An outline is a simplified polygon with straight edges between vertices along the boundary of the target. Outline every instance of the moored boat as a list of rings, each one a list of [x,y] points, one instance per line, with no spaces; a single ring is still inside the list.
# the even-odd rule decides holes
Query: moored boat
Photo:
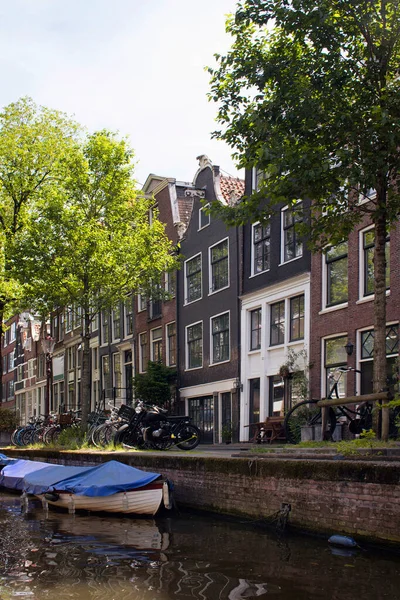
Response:
[[[170,507],[168,482],[163,480],[160,474],[143,471],[113,460],[94,467],[70,467],[40,463],[33,465],[25,464],[34,461],[18,461],[4,467],[0,476],[0,485],[37,496],[43,503],[67,509],[71,512],[82,509],[90,511],[145,515],[155,515],[163,503],[168,509]]]

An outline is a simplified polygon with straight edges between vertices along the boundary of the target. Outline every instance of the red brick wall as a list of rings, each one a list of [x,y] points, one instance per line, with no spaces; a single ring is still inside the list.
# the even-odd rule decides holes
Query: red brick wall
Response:
[[[312,398],[321,398],[321,338],[338,333],[347,332],[348,338],[354,345],[353,355],[348,358],[348,365],[356,368],[356,333],[358,329],[373,326],[373,300],[364,303],[356,304],[359,299],[359,231],[368,226],[368,222],[364,221],[349,237],[348,252],[348,307],[321,314],[322,302],[322,258],[320,253],[312,255],[311,278],[311,325],[310,348],[310,361],[314,365],[310,373],[311,389]],[[387,322],[400,320],[400,296],[397,292],[400,288],[400,226],[390,232],[390,293],[387,297]],[[354,374],[349,373],[347,377],[348,395],[354,395]]]

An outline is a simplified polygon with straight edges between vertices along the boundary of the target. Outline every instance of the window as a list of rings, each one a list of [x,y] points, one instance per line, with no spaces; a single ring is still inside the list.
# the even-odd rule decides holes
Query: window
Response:
[[[259,350],[261,347],[261,308],[257,308],[257,309],[250,311],[250,332],[251,330],[250,339],[250,350]]]
[[[27,378],[30,379],[34,377],[35,376],[36,360],[37,359],[29,359],[27,365]]]
[[[71,307],[67,307],[65,313],[66,311],[65,318],[65,331],[68,332],[72,330],[73,316]]]
[[[210,214],[207,214],[207,209],[209,208],[209,204],[207,204],[199,209],[199,230],[204,228],[208,226],[210,223]]]
[[[299,234],[297,228],[299,223],[303,221],[302,207],[303,208],[302,202],[298,202],[295,207],[283,209],[282,212],[283,246],[283,262],[287,262],[294,259],[302,256],[303,250],[303,244],[299,237]]]
[[[398,354],[398,348],[399,344],[398,335],[398,323],[393,325],[387,326],[386,331],[386,355]],[[372,330],[364,331],[361,334],[361,359],[373,358],[374,344],[374,330],[370,329]]]
[[[97,313],[93,318],[92,322],[91,323],[91,331],[92,333],[99,330],[99,314]]]
[[[252,229],[253,251],[253,266],[252,273],[257,274],[265,271],[270,268],[270,225],[255,224]]]
[[[146,332],[139,334],[139,371],[144,373],[147,369],[148,360],[148,352],[147,333]]]
[[[338,368],[347,366],[347,356],[345,346],[348,340],[346,335],[334,338],[325,339],[325,371],[326,395],[328,395],[334,383],[333,377]],[[339,379],[338,388],[339,397],[346,397],[346,392],[347,374],[343,373]]]
[[[113,359],[113,386],[115,389],[115,393],[117,398],[121,398],[122,384],[122,380],[121,361],[121,357],[119,353],[114,353],[112,357]]]
[[[187,369],[192,369],[202,367],[202,363],[203,357],[202,358],[203,346],[203,326],[201,322],[188,326],[186,329],[187,357]]]
[[[80,327],[82,323],[82,311],[81,307],[75,304],[73,308],[73,327],[76,328]]]
[[[274,304],[272,304],[270,308],[271,312],[270,337],[270,345],[276,345],[284,343],[285,331],[285,301],[281,301]]]
[[[108,343],[109,341],[109,315],[107,311],[103,311],[101,314],[101,342],[103,345]]]
[[[120,307],[118,306],[112,310],[112,336],[113,340],[116,340],[120,338]]]
[[[214,364],[230,360],[230,348],[229,317],[229,313],[225,313],[211,319],[212,349],[212,358],[211,363]]]
[[[18,365],[17,370],[17,380],[18,382],[22,382],[24,379],[24,365]]]
[[[269,403],[269,416],[282,416],[284,413],[284,382],[283,378],[279,375],[275,375],[269,378],[269,390],[270,394]]]
[[[373,364],[374,342],[374,329],[361,331],[361,354],[360,359],[361,381],[361,394],[368,394],[373,392]],[[387,383],[390,388],[398,383],[397,379],[398,367],[398,352],[399,348],[398,329],[398,324],[391,324],[386,327],[386,365]],[[394,387],[393,392],[399,391]]]
[[[16,340],[16,324],[14,321],[10,326],[10,343]]]
[[[167,365],[170,366],[176,365],[176,323],[174,322],[167,325]]]
[[[162,327],[151,330],[151,360],[155,362],[162,362]]]
[[[106,397],[108,397],[107,393],[109,393],[111,386],[110,360],[110,359],[108,355],[104,355],[103,357],[102,355],[102,388],[105,393],[106,393]]]
[[[201,279],[202,273],[201,258],[201,254],[198,255],[189,260],[185,262],[185,271],[186,293],[186,304],[197,300],[201,298],[202,294],[202,284]]]
[[[166,272],[166,280],[165,285],[166,291],[171,297],[175,297],[176,293],[176,271]]]
[[[15,363],[15,351],[11,351],[7,356],[8,356],[8,372],[12,371],[14,369]]]
[[[141,312],[146,310],[147,306],[147,299],[145,295],[146,294],[140,293],[138,296],[138,312]]]
[[[290,299],[290,341],[295,341],[299,340],[304,339],[304,295],[300,295]]]
[[[124,335],[126,336],[134,334],[133,333],[133,306],[132,297],[130,294],[124,304],[125,326],[125,331]]]
[[[67,369],[70,371],[76,368],[76,348],[74,345],[73,347],[69,347],[67,350]]]
[[[210,293],[220,290],[229,286],[229,260],[228,239],[226,239],[210,248]]]
[[[152,296],[150,300],[150,318],[156,318],[162,315],[162,288],[160,283],[158,283],[153,286]]]
[[[367,296],[374,293],[374,265],[373,261],[374,253],[374,240],[375,234],[374,229],[370,229],[362,233],[363,263],[363,296]],[[386,259],[386,288],[389,289],[390,285],[390,240],[387,236],[385,249]]]
[[[326,250],[325,254],[326,274],[326,306],[331,306],[346,302],[348,299],[348,245],[347,241],[339,244]]]
[[[7,399],[13,398],[14,396],[14,382],[15,381],[11,380],[7,382]]]

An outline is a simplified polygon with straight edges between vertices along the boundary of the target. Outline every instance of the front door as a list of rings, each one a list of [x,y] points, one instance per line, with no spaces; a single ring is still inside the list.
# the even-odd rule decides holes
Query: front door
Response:
[[[189,409],[189,415],[192,419],[194,424],[201,430],[201,443],[209,444],[213,444],[213,437],[214,405],[214,400],[212,394],[211,396],[207,396],[189,399],[188,403]]]

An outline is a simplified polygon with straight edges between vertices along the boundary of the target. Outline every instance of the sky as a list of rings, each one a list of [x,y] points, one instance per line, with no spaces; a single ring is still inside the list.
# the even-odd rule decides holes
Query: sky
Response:
[[[240,176],[231,158],[232,151],[224,142],[211,139],[211,133],[216,127],[217,104],[208,101],[209,75],[203,68],[215,65],[213,54],[228,51],[232,39],[225,33],[226,15],[235,11],[236,0],[98,0],[0,0],[0,108],[24,96],[30,96],[38,104],[66,112],[91,131],[109,129],[129,138],[138,162],[135,173],[138,182],[143,184],[150,173],[191,182],[198,168],[197,156],[205,154],[226,173]]]

